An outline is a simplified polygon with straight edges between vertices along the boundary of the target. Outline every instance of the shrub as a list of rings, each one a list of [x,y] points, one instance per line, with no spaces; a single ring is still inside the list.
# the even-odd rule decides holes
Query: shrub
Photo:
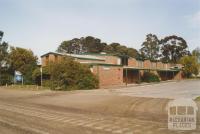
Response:
[[[13,83],[13,78],[14,76],[12,72],[14,72],[9,68],[2,67],[0,70],[0,86],[7,85],[5,84],[9,85]]]
[[[155,74],[151,72],[144,72],[143,76],[142,77],[142,81],[145,82],[159,82],[160,81],[158,76]]]
[[[78,83],[78,88],[81,89],[89,89],[98,88],[98,83],[99,85],[98,80],[93,74],[89,73],[85,74],[86,73],[82,73],[86,75],[85,76],[81,76],[77,83]]]
[[[13,80],[13,76],[7,73],[3,73],[2,75],[1,73],[0,80],[0,86],[8,84],[8,85],[12,84]]]
[[[83,89],[91,89],[98,88],[98,79],[92,73],[89,69],[89,67],[85,65],[83,65],[75,61],[72,58],[66,57],[65,58],[58,62],[50,64],[49,69],[51,77],[51,89],[54,90],[64,90]]]
[[[193,56],[185,56],[180,59],[180,63],[184,66],[183,71],[184,75],[188,78],[192,76],[193,73],[196,77],[199,73],[199,65],[197,57]]]
[[[48,67],[43,67],[42,70],[43,84],[43,86],[47,86],[48,85],[49,87],[50,83],[49,85],[50,76],[49,67],[47,66]],[[32,79],[33,79],[35,84],[40,85],[41,85],[41,75],[40,68],[36,68],[33,72],[32,75]]]
[[[45,87],[51,87],[51,81],[49,80],[43,80],[43,82],[42,86]]]

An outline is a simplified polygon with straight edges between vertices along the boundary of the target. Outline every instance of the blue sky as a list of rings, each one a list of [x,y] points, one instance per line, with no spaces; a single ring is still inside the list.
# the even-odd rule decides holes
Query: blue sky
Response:
[[[188,43],[190,51],[200,45],[200,0],[0,0],[0,29],[5,32],[4,40],[9,42],[11,45],[20,47],[29,48],[33,50],[35,54],[39,56],[48,51],[55,51],[59,44],[64,40],[69,40],[75,37],[79,37],[91,35],[99,38],[103,41],[108,43],[115,42],[119,42],[120,44],[139,49],[142,43],[145,39],[145,35],[149,33],[155,34],[160,38],[170,35],[177,35],[183,37]]]

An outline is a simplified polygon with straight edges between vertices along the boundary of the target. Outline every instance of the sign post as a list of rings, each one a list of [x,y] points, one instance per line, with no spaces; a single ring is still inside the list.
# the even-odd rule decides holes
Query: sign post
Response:
[[[41,85],[42,87],[42,82],[43,78],[42,73],[42,67],[40,68],[41,78]]]

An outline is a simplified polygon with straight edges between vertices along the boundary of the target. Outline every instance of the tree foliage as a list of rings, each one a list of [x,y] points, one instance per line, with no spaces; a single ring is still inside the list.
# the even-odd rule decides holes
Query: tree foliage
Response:
[[[118,43],[112,43],[109,45],[105,43],[101,42],[101,40],[97,38],[90,36],[86,36],[88,37],[83,38],[85,37],[79,38],[81,39],[75,38],[74,39],[67,41],[63,41],[59,47],[58,47],[57,51],[60,52],[64,52],[76,54],[89,53],[97,53],[97,54],[102,52],[106,52],[107,54],[120,55],[127,55],[131,57],[137,57],[138,53],[136,49],[132,48],[127,48],[127,47],[122,45]]]
[[[101,40],[97,38],[95,38],[91,36],[86,36],[88,37],[83,38],[85,37],[79,38],[81,39],[75,38],[74,39],[67,41],[63,41],[59,47],[58,47],[57,51],[60,52],[64,52],[62,51],[69,53],[77,54],[86,53],[98,53],[102,52],[102,51],[106,44],[101,42]]]
[[[199,74],[199,66],[198,62],[197,57],[193,56],[185,56],[180,59],[180,63],[184,66],[183,71],[186,77],[190,77],[192,74],[197,75]]]
[[[32,74],[32,78],[35,84],[40,85],[41,85],[41,69],[40,71],[41,68],[37,67],[33,72]],[[44,66],[46,67],[42,67],[42,73],[42,77],[43,85],[41,86],[47,86],[45,85],[44,84],[46,80],[47,82],[50,78],[50,75],[49,66]]]
[[[2,39],[3,38],[4,32],[2,31],[0,31],[0,43]]]
[[[5,64],[8,64],[8,43],[4,42],[1,44],[0,42],[0,68],[7,65]]]
[[[3,85],[12,83],[12,71],[8,63],[9,63],[8,54],[9,54],[8,49],[9,46],[8,43],[4,42],[4,41],[1,43],[3,37],[3,33],[4,32],[0,31],[0,85]]]
[[[82,40],[83,47],[86,48],[86,52],[93,53],[98,53],[102,52],[106,44],[101,42],[101,40],[97,38],[91,37],[93,36],[89,36],[85,38],[81,38]]]
[[[104,48],[104,52],[106,52],[106,53],[115,55],[120,56],[126,55],[130,57],[136,58],[138,54],[138,51],[136,49],[132,48],[128,48],[125,46],[121,45],[118,43],[112,43],[108,45]]]
[[[3,85],[12,83],[12,78],[13,80],[12,75],[12,71],[9,65],[9,61],[8,56],[9,52],[8,54],[8,43],[4,42],[1,44],[0,45],[0,85]]]
[[[9,54],[9,60],[11,68],[16,71],[20,71],[24,77],[24,83],[27,84],[31,84],[32,82],[32,73],[37,66],[37,58],[33,53],[31,50],[29,50],[22,48],[15,47],[11,47],[11,52]]]
[[[147,36],[146,34],[146,39],[142,44],[142,48],[140,49],[140,53],[142,58],[151,60],[152,61],[158,60],[158,59],[160,56],[159,52],[160,50],[159,40],[156,35],[152,34],[148,34]]]
[[[98,86],[98,79],[92,73],[89,69],[88,66],[81,64],[73,60],[72,58],[67,57],[62,60],[62,61],[55,63],[51,63],[49,67],[50,71],[51,79],[51,89],[56,90],[63,90],[80,89],[90,89],[97,88]]]
[[[161,40],[161,43],[162,47],[161,45],[162,61],[164,62],[168,62],[177,63],[180,59],[182,57],[189,54],[189,51],[186,50],[188,46],[187,47],[187,42],[181,37],[180,37],[173,35],[172,36],[168,36]]]
[[[8,45],[9,47],[8,43],[5,42],[1,43],[2,39],[4,34],[3,31],[0,31],[0,71],[2,67],[5,67],[8,62]]]

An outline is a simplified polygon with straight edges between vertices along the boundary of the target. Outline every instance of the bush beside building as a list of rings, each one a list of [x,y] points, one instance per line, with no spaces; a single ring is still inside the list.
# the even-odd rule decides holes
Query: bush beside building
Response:
[[[147,83],[152,82],[160,82],[159,76],[154,73],[150,72],[144,72],[143,76],[142,77],[142,82],[149,82]]]
[[[92,73],[87,65],[84,65],[79,63],[68,57],[65,57],[61,60],[62,61],[49,63],[49,65],[45,67],[44,68],[43,75],[44,77],[43,86],[48,86],[53,90],[64,90],[83,89],[93,89],[98,88],[98,84],[99,85],[97,77]],[[40,81],[40,77],[39,69],[38,69],[34,71],[33,76],[34,79],[37,84],[41,84]]]

